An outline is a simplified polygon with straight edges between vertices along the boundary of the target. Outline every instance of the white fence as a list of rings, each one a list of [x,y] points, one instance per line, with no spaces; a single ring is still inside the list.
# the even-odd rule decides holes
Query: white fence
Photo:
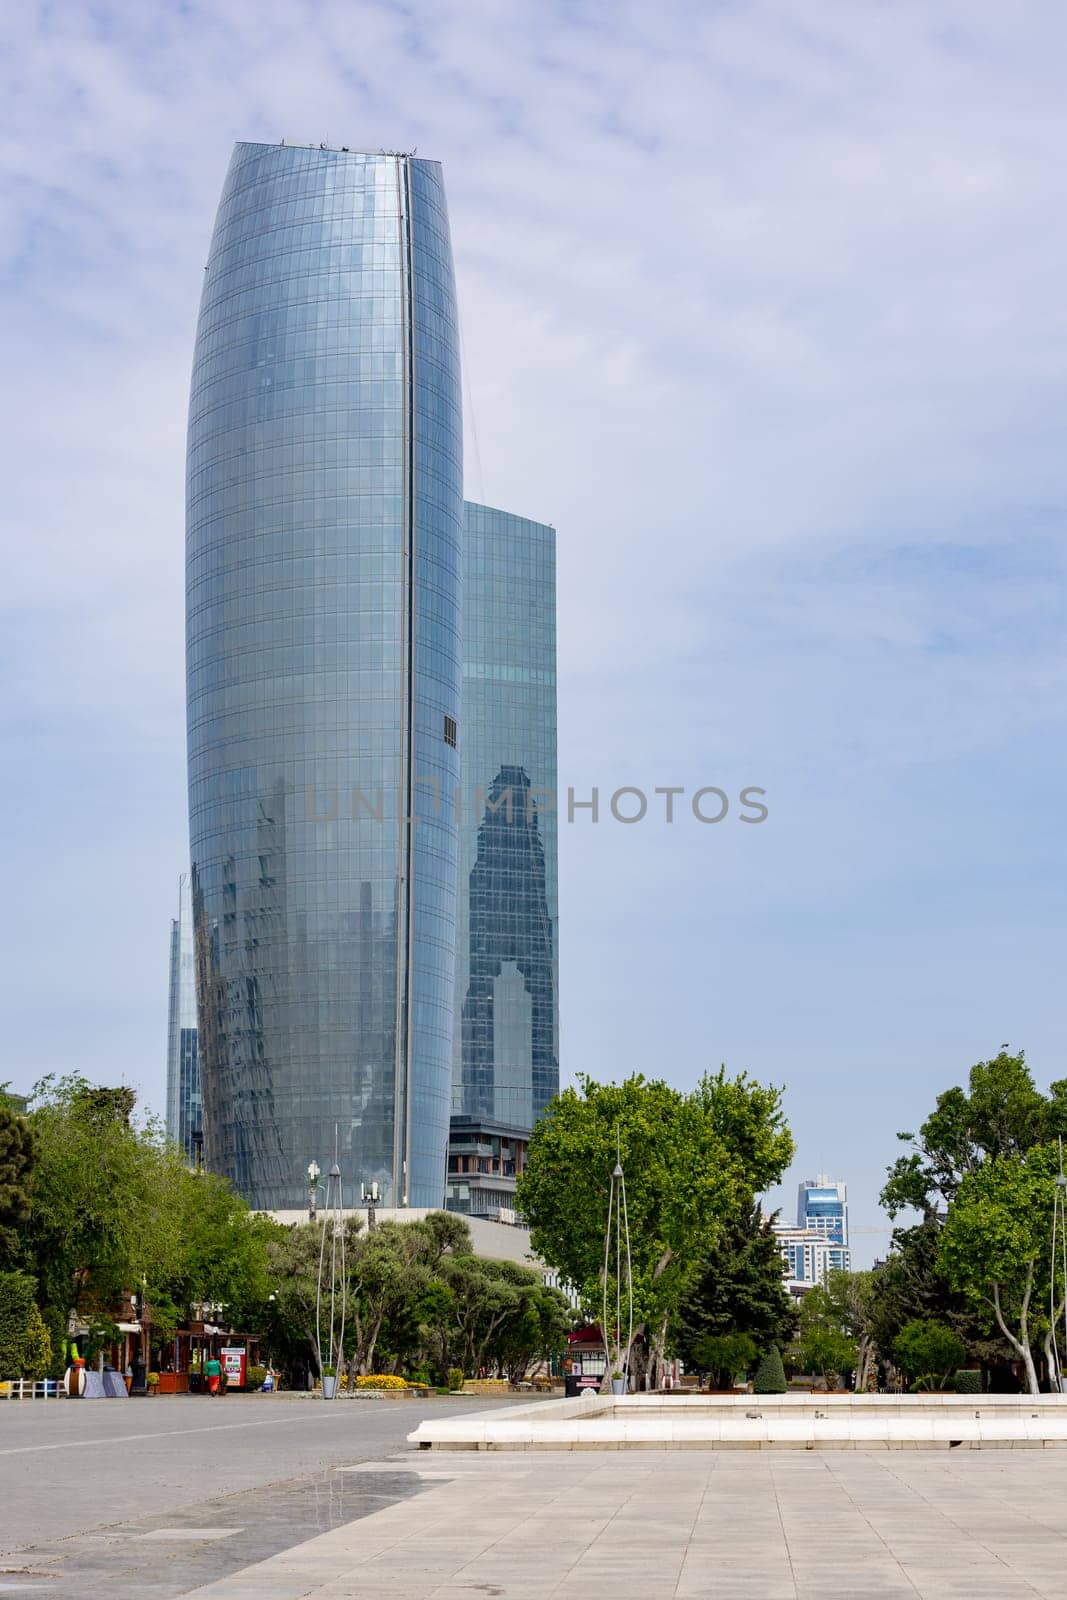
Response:
[[[62,1392],[61,1384],[54,1379],[32,1380],[14,1379],[0,1382],[0,1400],[23,1400],[57,1398]]]

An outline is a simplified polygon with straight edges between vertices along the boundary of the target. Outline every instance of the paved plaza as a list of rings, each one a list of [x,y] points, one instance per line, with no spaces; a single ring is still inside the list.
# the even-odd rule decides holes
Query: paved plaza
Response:
[[[933,1600],[1067,1596],[1067,1453],[1042,1451],[720,1452],[430,1455],[407,1464],[423,1485],[422,1493],[195,1593],[198,1600],[375,1600],[469,1600],[488,1595],[514,1600],[712,1600]]]
[[[911,1600],[1067,1598],[1067,1450],[1011,1449],[568,1452],[435,1452],[412,1450],[402,1437],[423,1414],[415,1402],[320,1402],[249,1399],[212,1405],[197,1401],[74,1407],[0,1414],[0,1492],[7,1555],[0,1559],[0,1593],[114,1600],[128,1596],[196,1596],[198,1600],[532,1600],[825,1600]]]

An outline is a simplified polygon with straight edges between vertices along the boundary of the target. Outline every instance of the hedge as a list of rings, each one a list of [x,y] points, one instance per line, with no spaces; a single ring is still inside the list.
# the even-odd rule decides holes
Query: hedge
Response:
[[[48,1375],[52,1359],[52,1347],[48,1332],[34,1299],[35,1285],[30,1277],[21,1273],[0,1273],[0,1379],[21,1379],[34,1380]]]

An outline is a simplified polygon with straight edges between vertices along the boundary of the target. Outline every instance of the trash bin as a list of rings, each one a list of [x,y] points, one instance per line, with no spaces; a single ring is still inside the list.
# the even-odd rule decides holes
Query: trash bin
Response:
[[[131,1363],[132,1369],[132,1378],[130,1388],[130,1394],[145,1394],[147,1389],[146,1378],[146,1363],[142,1360],[135,1360]]]

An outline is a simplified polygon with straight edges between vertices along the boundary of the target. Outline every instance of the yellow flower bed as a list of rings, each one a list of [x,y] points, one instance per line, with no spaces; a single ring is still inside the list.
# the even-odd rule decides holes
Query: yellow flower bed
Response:
[[[406,1389],[410,1386],[404,1378],[390,1374],[370,1374],[356,1377],[356,1387],[366,1389]]]

